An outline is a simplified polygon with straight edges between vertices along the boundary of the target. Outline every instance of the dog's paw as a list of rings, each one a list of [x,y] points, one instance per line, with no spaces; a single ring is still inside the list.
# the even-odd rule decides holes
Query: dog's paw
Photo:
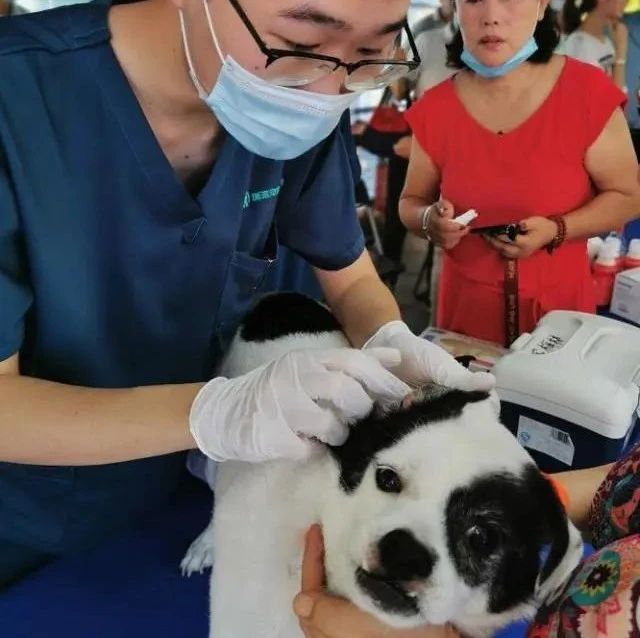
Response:
[[[213,566],[213,550],[212,535],[208,527],[191,545],[181,563],[180,568],[183,576],[189,576],[194,573],[202,573],[204,570]]]

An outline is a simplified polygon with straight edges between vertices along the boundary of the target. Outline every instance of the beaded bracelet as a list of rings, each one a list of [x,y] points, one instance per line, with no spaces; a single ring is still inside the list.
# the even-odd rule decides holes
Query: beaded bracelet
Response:
[[[548,217],[549,220],[555,222],[557,227],[556,234],[550,243],[546,247],[549,254],[550,254],[564,242],[566,238],[566,221],[563,216],[553,215]]]

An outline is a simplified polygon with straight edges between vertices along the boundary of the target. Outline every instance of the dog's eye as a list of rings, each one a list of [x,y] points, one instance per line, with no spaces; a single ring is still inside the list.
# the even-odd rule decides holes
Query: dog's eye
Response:
[[[402,490],[402,483],[400,478],[394,470],[388,467],[378,467],[376,471],[376,483],[378,488],[383,492],[396,493],[400,493]]]
[[[467,541],[471,550],[478,555],[483,556],[487,556],[496,551],[500,541],[500,532],[495,526],[485,526],[475,525],[467,530],[466,535]]]

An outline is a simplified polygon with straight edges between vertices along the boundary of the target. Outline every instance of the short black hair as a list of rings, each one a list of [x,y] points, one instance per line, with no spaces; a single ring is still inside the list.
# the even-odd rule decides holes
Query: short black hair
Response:
[[[597,6],[597,0],[565,0],[562,12],[562,19],[564,32],[569,34],[577,30],[581,26],[583,14],[591,13]]]
[[[543,18],[538,22],[534,35],[538,48],[536,52],[530,57],[528,61],[541,64],[548,62],[551,58],[560,41],[560,35],[553,12],[550,7],[546,8]],[[463,42],[461,32],[457,29],[451,42],[447,45],[447,66],[459,69],[468,68],[461,58],[463,50]]]

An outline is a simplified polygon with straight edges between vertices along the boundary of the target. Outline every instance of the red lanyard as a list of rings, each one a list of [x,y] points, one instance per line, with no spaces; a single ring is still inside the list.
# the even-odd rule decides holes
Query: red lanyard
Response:
[[[518,263],[517,259],[505,259],[504,284],[505,316],[505,344],[507,348],[516,340],[519,335],[519,305],[518,282]]]

